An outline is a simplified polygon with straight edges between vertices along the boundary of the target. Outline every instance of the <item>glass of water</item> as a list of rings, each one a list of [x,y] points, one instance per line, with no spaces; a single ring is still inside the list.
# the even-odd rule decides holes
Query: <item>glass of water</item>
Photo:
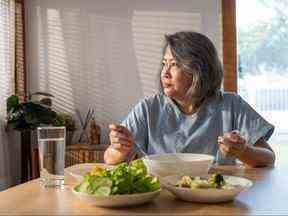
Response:
[[[47,187],[60,187],[60,188],[64,187],[64,177],[65,155],[65,141],[66,131],[65,127],[55,127],[50,126],[46,127],[37,127],[38,142],[39,150],[40,174],[40,178],[41,184]]]

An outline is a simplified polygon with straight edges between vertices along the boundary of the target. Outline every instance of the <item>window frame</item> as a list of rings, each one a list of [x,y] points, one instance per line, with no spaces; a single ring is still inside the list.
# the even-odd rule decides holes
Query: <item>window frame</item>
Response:
[[[26,0],[15,0],[15,73],[15,94],[18,95],[22,95],[27,94],[27,81],[26,62],[25,41],[25,14],[24,1]]]
[[[237,92],[238,89],[237,84],[237,40],[236,17],[236,0],[222,0],[222,40],[223,48],[222,46],[223,52],[223,62],[224,74],[223,87],[225,91]]]

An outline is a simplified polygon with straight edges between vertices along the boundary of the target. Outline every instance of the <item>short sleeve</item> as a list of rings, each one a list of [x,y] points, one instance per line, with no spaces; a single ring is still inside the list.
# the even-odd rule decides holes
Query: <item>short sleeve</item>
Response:
[[[141,101],[132,109],[126,118],[126,119],[120,124],[126,127],[131,133],[134,139],[134,142],[145,151],[147,148],[147,141],[148,137],[147,126],[147,112],[145,108],[145,104],[144,101]]]
[[[270,138],[273,133],[274,129],[274,126],[268,122],[258,113],[244,100],[238,95],[235,95],[234,106],[234,128],[240,131],[241,135],[245,137],[248,142],[248,143],[253,145],[261,138],[263,138],[266,142]]]

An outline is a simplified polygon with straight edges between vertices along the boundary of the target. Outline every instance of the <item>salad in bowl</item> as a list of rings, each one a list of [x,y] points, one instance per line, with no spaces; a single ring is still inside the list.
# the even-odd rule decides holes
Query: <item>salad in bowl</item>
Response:
[[[83,180],[74,187],[73,191],[79,198],[88,203],[93,204],[98,206],[111,207],[127,206],[141,204],[152,200],[160,194],[160,183],[157,178],[148,174],[147,169],[142,160],[136,160],[130,163],[132,164],[123,163],[111,168],[105,168],[98,166],[93,167],[91,171],[83,175]]]
[[[241,177],[224,175],[217,173],[206,176],[176,176],[178,175],[164,177],[164,180],[169,183],[165,185],[166,189],[170,191],[173,195],[180,199],[187,201],[193,202],[210,203],[214,203],[230,201],[234,199],[240,192],[247,189],[252,186],[252,182],[245,178]]]

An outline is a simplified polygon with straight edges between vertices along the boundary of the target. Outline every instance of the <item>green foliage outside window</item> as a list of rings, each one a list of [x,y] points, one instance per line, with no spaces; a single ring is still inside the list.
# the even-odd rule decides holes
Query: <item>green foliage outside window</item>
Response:
[[[288,66],[287,56],[288,56],[288,0],[257,0],[259,6],[269,8],[274,16],[267,22],[260,22],[238,27],[238,48],[237,46],[238,54],[238,71],[240,79],[243,75],[243,73],[257,74],[262,71],[282,74],[286,73]]]

